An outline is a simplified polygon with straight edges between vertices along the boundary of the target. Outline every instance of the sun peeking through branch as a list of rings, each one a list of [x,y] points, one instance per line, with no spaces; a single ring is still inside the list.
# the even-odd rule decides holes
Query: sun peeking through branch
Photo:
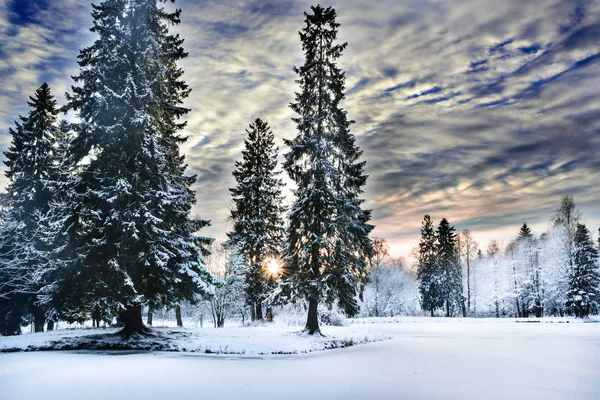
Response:
[[[265,261],[264,269],[263,267],[265,277],[270,280],[275,281],[281,277],[283,273],[283,269],[281,263],[278,259],[274,258],[270,258]]]

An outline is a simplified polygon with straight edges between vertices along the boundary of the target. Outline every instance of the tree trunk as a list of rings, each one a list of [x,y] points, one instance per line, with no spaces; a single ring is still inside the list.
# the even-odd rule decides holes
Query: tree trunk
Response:
[[[100,323],[102,314],[98,305],[94,306],[91,313],[93,325],[93,327],[98,328],[99,328]]]
[[[47,331],[53,331],[54,329],[54,322],[53,320],[49,320],[47,324]]]
[[[467,313],[470,313],[471,307],[471,298],[470,279],[470,266],[469,257],[467,254]]]
[[[34,332],[44,332],[45,316],[43,310],[36,308],[34,311]]]
[[[307,321],[305,329],[310,334],[320,333],[318,322],[318,300],[313,298],[309,299],[309,304]]]
[[[536,298],[535,303],[535,314],[537,318],[541,318],[543,315],[543,308],[541,304],[541,302],[539,298]]]
[[[256,312],[255,305],[253,302],[250,306],[251,321],[255,321],[256,317]]]
[[[434,317],[434,308],[432,307],[430,311],[431,311],[431,317]]]
[[[257,302],[256,305],[256,319],[260,321],[264,320],[263,319],[262,304],[261,302]]]
[[[119,333],[127,337],[137,333],[138,334],[143,333],[148,329],[143,325],[142,314],[142,305],[136,305],[134,306],[130,306],[124,310],[121,314],[121,319],[123,323],[123,328]]]
[[[178,327],[183,327],[183,323],[182,318],[180,305],[178,304],[175,309],[177,324]]]
[[[153,317],[152,310],[150,307],[148,310],[147,321],[147,325],[152,325],[153,323]]]

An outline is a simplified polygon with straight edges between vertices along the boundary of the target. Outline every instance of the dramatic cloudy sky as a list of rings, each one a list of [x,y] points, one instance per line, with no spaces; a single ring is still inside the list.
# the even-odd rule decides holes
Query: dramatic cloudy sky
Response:
[[[551,216],[564,195],[573,194],[586,223],[597,233],[600,221],[600,0],[472,0],[468,1],[430,0],[337,0],[331,2],[339,14],[340,38],[350,44],[339,65],[346,71],[348,94],[345,107],[356,122],[353,129],[364,152],[370,177],[366,190],[367,206],[373,210],[375,234],[389,239],[394,255],[406,255],[416,243],[423,214],[428,213],[437,221],[446,216],[459,230],[470,228],[484,245],[492,238],[508,241],[526,220],[538,235],[548,228]],[[187,81],[194,90],[187,104],[192,109],[187,130],[189,142],[184,149],[192,171],[198,174],[196,212],[213,223],[204,233],[222,239],[226,232],[232,164],[239,157],[245,128],[252,119],[261,116],[270,122],[282,151],[286,152],[281,139],[295,136],[289,106],[296,88],[292,67],[303,63],[297,31],[303,26],[303,13],[312,3],[297,0],[177,0],[177,5],[183,9],[183,24],[176,29],[184,36],[190,56],[183,64]],[[61,103],[72,82],[70,76],[77,73],[76,57],[80,48],[95,39],[89,32],[91,7],[87,0],[0,0],[0,146],[3,150],[10,141],[7,130],[17,116],[27,112],[26,99],[44,80],[49,82]]]

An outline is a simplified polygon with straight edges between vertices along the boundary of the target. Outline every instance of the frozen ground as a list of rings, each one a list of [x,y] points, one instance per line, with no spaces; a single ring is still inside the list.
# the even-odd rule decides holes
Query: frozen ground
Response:
[[[170,399],[353,399],[600,399],[600,323],[556,323],[516,323],[512,320],[447,320],[441,319],[401,319],[394,323],[361,324],[362,328],[381,335],[389,335],[393,339],[342,349],[296,355],[236,356],[157,352],[45,352],[0,354],[0,399],[119,399],[123,398]],[[259,328],[254,328],[251,341],[256,341],[264,331]],[[357,329],[352,326],[340,329]]]
[[[156,350],[216,354],[256,355],[283,354],[298,354],[343,347],[370,342],[388,339],[390,335],[382,335],[370,325],[342,327],[326,327],[326,336],[301,334],[299,326],[291,327],[284,324],[265,324],[260,326],[248,327],[232,327],[220,329],[210,328],[186,328],[166,327],[153,329],[154,335],[149,337],[133,337],[127,341],[118,336],[111,335],[119,330],[115,328],[99,329],[70,329],[8,337],[0,337],[0,352],[47,350],[55,349],[62,350],[93,348],[103,350],[111,349]]]

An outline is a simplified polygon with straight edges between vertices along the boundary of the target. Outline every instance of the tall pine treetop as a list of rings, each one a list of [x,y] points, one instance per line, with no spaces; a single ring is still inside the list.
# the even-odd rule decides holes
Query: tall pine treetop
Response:
[[[234,203],[235,208],[231,210],[231,217],[234,223],[234,230],[229,233],[230,243],[241,247],[243,252],[247,252],[251,263],[256,256],[262,258],[279,253],[284,233],[281,215],[284,210],[282,205],[283,199],[282,190],[283,182],[280,176],[281,172],[276,170],[277,166],[277,149],[274,142],[274,136],[267,122],[258,117],[246,130],[245,148],[242,152],[242,161],[236,161],[233,175],[237,183],[236,187],[230,189]]]
[[[443,218],[440,223],[437,229],[437,240],[438,256],[441,262],[449,262],[454,263],[458,262],[458,256],[456,244],[456,239],[457,237],[455,228],[449,224],[449,221],[445,218]]]
[[[518,238],[519,241],[533,238],[533,235],[529,227],[525,222],[520,229],[519,231]]]
[[[43,83],[36,91],[27,104],[32,108],[28,117],[20,117],[20,122],[15,122],[16,130],[9,129],[12,139],[12,143],[8,150],[4,153],[6,158],[4,162],[7,167],[5,174],[10,179],[10,186],[7,190],[9,203],[17,195],[29,192],[27,196],[19,197],[23,201],[24,213],[32,212],[31,207],[48,201],[48,193],[44,186],[43,180],[49,178],[48,173],[56,162],[56,158],[53,146],[59,135],[57,122],[58,109],[56,99],[51,95],[49,84]]]

